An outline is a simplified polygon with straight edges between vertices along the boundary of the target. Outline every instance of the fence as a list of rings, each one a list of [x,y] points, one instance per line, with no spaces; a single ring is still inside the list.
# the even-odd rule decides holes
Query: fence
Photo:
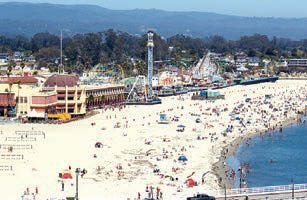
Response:
[[[13,170],[13,167],[8,165],[0,165],[0,172],[11,171]]]
[[[45,139],[45,133],[42,131],[15,131],[16,136],[17,135],[24,136],[43,136]]]
[[[226,190],[226,195],[229,196],[238,196],[245,195],[243,196],[257,195],[266,194],[283,193],[292,192],[290,191],[294,190],[294,192],[306,191],[307,193],[307,184],[297,184],[293,185],[289,185],[271,186],[263,187],[245,188],[241,188]],[[217,196],[224,196],[225,194],[225,190],[220,190],[216,192]]]
[[[33,149],[33,145],[27,144],[0,144],[0,149],[4,149],[6,150],[10,148],[12,148],[14,150],[26,150]]]
[[[24,159],[24,155],[22,154],[0,154],[0,159],[3,160],[22,160]]]
[[[24,136],[24,138],[20,137],[6,137],[5,141],[10,142],[35,142],[36,140],[36,138],[30,137],[25,138]]]

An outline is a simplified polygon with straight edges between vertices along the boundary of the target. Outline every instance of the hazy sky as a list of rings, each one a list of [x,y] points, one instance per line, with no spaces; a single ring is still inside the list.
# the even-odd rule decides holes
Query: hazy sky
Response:
[[[93,4],[102,6],[107,8],[116,9],[154,8],[166,10],[179,11],[201,11],[214,12],[224,14],[238,15],[245,16],[288,17],[307,17],[307,0],[14,0],[16,1],[37,2],[41,2],[73,4]],[[6,0],[0,0],[1,2]]]

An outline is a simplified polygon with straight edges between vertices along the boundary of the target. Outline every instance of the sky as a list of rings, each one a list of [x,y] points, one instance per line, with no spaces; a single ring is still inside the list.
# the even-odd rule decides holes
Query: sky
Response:
[[[272,17],[296,17],[298,18],[303,17],[307,17],[307,11],[306,13],[307,4],[307,0],[13,0],[16,1],[40,3],[75,4],[92,4],[101,6],[106,8],[115,9],[134,9],[138,8],[153,9],[151,8],[160,9],[174,11],[198,11],[213,12],[221,14],[237,15],[241,16]],[[8,0],[0,0],[0,2],[8,2]]]

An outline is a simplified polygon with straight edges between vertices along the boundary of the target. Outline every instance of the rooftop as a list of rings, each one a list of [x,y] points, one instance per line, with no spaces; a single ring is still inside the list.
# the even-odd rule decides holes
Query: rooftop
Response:
[[[21,76],[23,77],[19,76],[21,77],[0,77],[0,84],[19,84],[17,83],[24,84],[37,84],[38,81],[39,80],[32,76]]]
[[[44,87],[56,87],[54,86],[61,87],[73,87],[78,86],[79,78],[75,75],[58,74],[54,74],[48,78],[44,84]]]

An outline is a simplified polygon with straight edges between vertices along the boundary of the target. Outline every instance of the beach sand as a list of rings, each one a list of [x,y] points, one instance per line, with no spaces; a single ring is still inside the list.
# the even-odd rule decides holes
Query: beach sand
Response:
[[[0,137],[0,144],[27,144],[32,145],[33,149],[16,149],[11,153],[1,148],[1,154],[19,154],[24,156],[24,160],[0,159],[1,165],[13,166],[13,171],[0,171],[0,177],[1,199],[20,199],[27,187],[34,194],[38,188],[36,199],[49,199],[75,195],[75,169],[79,168],[88,170],[83,178],[79,177],[79,199],[93,200],[100,199],[136,199],[139,191],[141,198],[147,197],[146,186],[152,186],[156,192],[156,187],[160,188],[164,199],[183,199],[197,193],[206,193],[214,195],[226,183],[227,187],[231,187],[225,176],[227,168],[224,164],[227,154],[233,153],[238,145],[245,139],[268,129],[263,126],[269,123],[271,127],[278,127],[285,121],[296,119],[297,112],[305,108],[304,98],[307,94],[307,81],[284,80],[275,82],[248,86],[236,86],[222,89],[220,93],[225,94],[225,100],[219,100],[212,102],[190,100],[192,94],[163,98],[163,105],[147,106],[128,106],[122,110],[118,109],[103,111],[92,117],[67,124],[56,125],[50,124],[16,124],[12,123],[1,125],[3,133]],[[36,141],[30,141],[31,135],[27,140],[17,142],[7,141],[7,137],[16,137],[15,130],[44,131],[47,137],[35,136]],[[73,179],[64,180],[64,191],[61,191],[62,183],[58,176],[63,170],[67,170],[71,166]],[[165,113],[170,119],[175,116],[179,117],[178,121],[172,121],[168,124],[157,124],[160,113]],[[231,119],[230,113],[241,104],[245,104],[235,115],[243,119],[244,126],[236,120]],[[198,186],[188,188],[185,182],[189,177],[196,181]],[[265,94],[273,94],[270,104],[263,104]],[[186,125],[185,132],[176,132],[178,125]],[[226,136],[222,134],[230,124],[234,127]],[[177,160],[180,155],[185,155],[189,161],[183,162]],[[103,144],[103,148],[95,148],[96,141]],[[247,97],[252,99],[251,103],[244,102]],[[280,110],[274,112],[269,105]],[[227,148],[229,153],[221,155]],[[200,117],[201,123],[194,122]],[[283,105],[291,105],[290,109]],[[287,110],[287,117],[283,114]],[[153,173],[154,169],[160,172]],[[266,113],[260,112],[266,109]],[[248,119],[250,124],[245,123]]]

